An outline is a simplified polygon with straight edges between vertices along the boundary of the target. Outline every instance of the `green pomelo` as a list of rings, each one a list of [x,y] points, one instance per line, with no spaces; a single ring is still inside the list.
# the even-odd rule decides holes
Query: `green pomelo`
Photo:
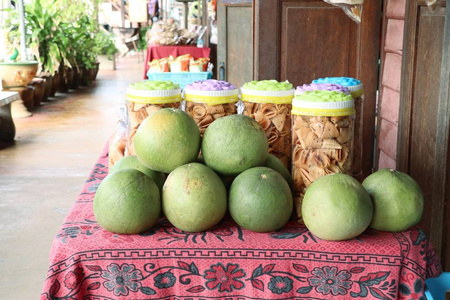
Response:
[[[217,224],[225,215],[227,208],[227,194],[224,185],[218,175],[205,165],[198,163],[191,163],[179,167],[170,173],[165,182],[162,192],[162,203],[163,211],[168,220],[178,229],[190,232],[198,232],[206,230]]]
[[[283,164],[281,160],[272,154],[269,154],[264,164],[264,166],[265,166],[274,170],[281,174],[287,182],[292,189],[293,186],[293,179],[287,167]]]
[[[242,227],[249,230],[257,232],[267,232],[277,230],[284,226],[291,216],[293,208],[293,201],[291,191],[286,181],[278,172],[266,167],[256,167],[247,170],[238,175],[234,180],[231,185],[229,193],[229,210],[233,220]]]
[[[416,181],[407,174],[390,169],[381,169],[367,177],[362,184],[369,194],[372,199],[374,210],[374,215],[369,227],[379,230],[398,232],[404,231],[418,223],[422,217],[424,202],[422,191]]]
[[[164,173],[152,170],[144,166],[135,155],[129,155],[131,156],[126,156],[121,159],[114,164],[110,171],[110,174],[115,172],[119,170],[126,169],[130,168],[138,170],[142,172],[153,180],[161,191],[166,177]]]
[[[144,120],[139,127],[135,135],[134,141],[134,145],[137,157],[143,165],[152,170],[169,173],[179,166],[195,161],[199,153],[200,143],[200,133],[197,125],[193,119],[186,113],[180,109],[168,108],[164,108],[153,113]]]
[[[344,174],[338,173],[336,174],[326,175],[315,180],[307,189],[303,198],[301,210],[304,223],[311,232],[318,237],[325,240],[346,240],[357,236],[363,232],[369,225],[371,221],[373,213],[372,202],[369,195],[362,185],[356,179]]]
[[[268,141],[264,131],[260,124],[248,116],[236,114],[220,118],[211,123],[204,133],[202,144],[202,155],[207,166],[222,175],[233,176],[238,174],[250,168],[263,165],[268,155]]]
[[[98,188],[94,197],[93,206],[94,215],[99,225],[110,232],[122,234],[134,234],[141,233],[151,228],[157,221],[161,211],[160,193],[158,187],[152,179],[140,171],[133,169],[123,169],[110,174],[102,181]]]

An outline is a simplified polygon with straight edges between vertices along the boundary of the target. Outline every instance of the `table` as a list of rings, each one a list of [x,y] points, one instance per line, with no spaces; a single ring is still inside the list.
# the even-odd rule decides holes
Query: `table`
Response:
[[[98,186],[108,171],[108,155],[106,146],[103,152],[53,242],[50,254],[50,265],[40,299],[282,299],[419,299],[423,294],[425,278],[438,276],[441,272],[441,267],[434,251],[423,231],[418,226],[401,233],[393,233],[369,230],[357,238],[343,242],[330,242],[321,240],[310,233],[305,227],[291,221],[281,230],[268,233],[254,233],[241,228],[228,217],[209,231],[198,233],[187,233],[174,228],[166,219],[161,218],[155,227],[143,234],[129,235],[114,234],[104,230],[96,223],[92,209],[93,197]]]
[[[15,127],[11,113],[11,103],[15,101],[20,99],[19,93],[17,92],[0,91],[0,141],[13,141],[15,136]]]
[[[175,57],[186,54],[190,54],[196,59],[205,57],[209,57],[211,49],[206,47],[201,48],[194,46],[148,46],[146,58],[144,66],[144,79],[147,79],[147,72],[149,68],[149,63],[154,59],[159,59],[168,57],[171,55]]]

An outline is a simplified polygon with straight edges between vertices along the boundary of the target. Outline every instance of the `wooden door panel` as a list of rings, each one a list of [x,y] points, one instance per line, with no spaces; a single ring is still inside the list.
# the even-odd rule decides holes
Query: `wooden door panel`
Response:
[[[448,114],[439,110],[448,111],[449,104],[448,93],[443,85],[449,79],[442,67],[446,57],[450,55],[449,51],[444,52],[444,37],[449,35],[450,29],[446,29],[446,24],[450,24],[448,18],[449,14],[443,2],[434,11],[430,11],[424,1],[414,0],[408,2],[405,17],[404,50],[402,65],[401,94],[399,118],[399,130],[397,148],[397,169],[409,174],[417,181],[423,192],[425,201],[423,218],[419,224],[430,238],[442,260],[450,263],[449,253],[445,253],[446,241],[446,231],[444,218],[445,206],[450,196],[446,193],[447,176],[450,162],[448,158],[448,139],[449,133],[448,124]]]
[[[351,55],[355,52],[349,43],[351,33],[355,31],[356,25],[352,20],[344,15],[341,9],[327,4],[322,1],[314,2],[282,2],[281,35],[281,51],[280,80],[288,80],[296,86],[306,83],[310,83],[314,79],[322,77],[341,76],[347,76],[351,73],[350,68]]]
[[[216,69],[220,79],[220,68],[223,68],[224,79],[234,84],[238,87],[249,81],[253,80],[253,12],[252,5],[246,0],[226,1],[218,1],[218,44]]]
[[[357,24],[353,21],[341,10],[320,0],[255,0],[254,27],[255,44],[254,55],[254,80],[269,79],[288,80],[295,85],[310,83],[314,78],[329,76],[348,76],[360,79],[364,85],[363,134],[363,144],[362,167],[364,176],[368,176],[373,169],[375,130],[375,117],[376,95],[378,87],[378,71],[379,45],[382,1],[365,1],[361,24]]]
[[[253,79],[253,40],[252,7],[239,7],[227,6],[227,68],[226,77],[229,82],[239,87],[245,83]]]

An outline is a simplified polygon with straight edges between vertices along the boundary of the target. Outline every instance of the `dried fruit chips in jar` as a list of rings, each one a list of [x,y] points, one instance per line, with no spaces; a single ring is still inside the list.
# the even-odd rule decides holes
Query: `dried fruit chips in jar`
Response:
[[[264,80],[260,81],[253,81],[245,83],[241,89],[241,98],[242,102],[240,104],[242,113],[253,118],[263,127],[269,142],[269,152],[279,158],[288,169],[290,168],[291,156],[291,118],[292,100],[294,96],[294,90],[292,84],[288,82],[279,82],[275,80]]]
[[[200,80],[187,85],[184,90],[185,104],[185,111],[192,117],[199,127],[201,136],[202,136],[207,127],[215,120],[222,117],[234,114],[236,114],[237,109],[236,104],[239,100],[237,87],[228,82],[211,79],[207,80]]]
[[[324,175],[336,173],[352,174],[353,143],[355,110],[353,98],[341,92],[333,91],[315,90],[297,94],[293,100],[292,109],[292,164],[291,171],[294,183],[293,193],[294,203],[299,220],[301,220],[301,202],[306,188],[317,179]]]
[[[318,84],[337,84],[342,86],[348,89],[352,96],[354,100],[355,110],[356,112],[355,117],[354,140],[354,152],[353,160],[352,164],[353,172],[352,176],[358,180],[362,181],[364,177],[362,167],[363,143],[362,139],[363,133],[363,101],[364,99],[363,86],[360,80],[349,77],[328,77],[324,78],[320,78],[316,80],[313,80],[313,83]]]
[[[128,127],[126,155],[135,155],[134,146],[134,136],[141,123],[152,113],[162,108],[172,107],[175,108],[180,108],[182,100],[180,86],[170,81],[155,81],[146,80],[130,84],[127,90],[126,99]]]

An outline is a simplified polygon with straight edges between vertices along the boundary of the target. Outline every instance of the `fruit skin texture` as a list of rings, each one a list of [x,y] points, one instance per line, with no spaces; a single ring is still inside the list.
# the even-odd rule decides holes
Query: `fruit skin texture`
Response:
[[[368,176],[362,184],[368,192],[372,199],[374,207],[374,215],[370,227],[379,230],[396,232],[400,232],[408,229],[418,223],[422,217],[424,202],[422,191],[416,181],[407,174],[402,172],[389,169],[381,169]]]
[[[267,138],[261,125],[251,118],[247,116],[238,114],[224,117],[216,120],[209,125],[204,134],[201,148],[202,152],[203,158],[207,166],[221,175],[234,176],[250,168],[263,165],[267,157],[269,148]]]
[[[264,166],[265,166],[274,170],[281,174],[287,182],[292,189],[293,186],[293,180],[291,175],[289,171],[279,158],[278,158],[272,154],[269,154],[264,164]]]
[[[162,203],[163,211],[168,220],[178,229],[190,232],[198,232],[206,230],[217,224],[224,216],[227,210],[227,193],[224,185],[218,175],[205,165],[198,163],[191,163],[179,167],[170,173],[165,182],[162,192]]]
[[[268,232],[282,228],[291,216],[293,208],[293,201],[291,191],[287,182],[278,172],[266,167],[256,167],[247,170],[238,175],[234,180],[230,188],[229,195],[229,210],[232,217],[240,226],[246,229],[257,232]]]
[[[368,193],[358,181],[350,176],[339,173],[326,175],[315,180],[306,190],[302,203],[302,214],[303,220],[308,229],[315,235],[321,239],[335,241],[350,239],[359,235],[367,228],[371,221],[373,213],[373,209],[372,202]]]
[[[99,225],[110,232],[122,234],[134,234],[141,233],[151,228],[157,222],[161,209],[160,193],[158,187],[152,179],[140,171],[133,169],[123,169],[108,175],[101,183],[98,188],[94,197],[93,206],[94,215]]]
[[[143,165],[152,170],[169,173],[179,166],[195,161],[199,153],[200,143],[200,133],[197,125],[193,119],[186,113],[180,109],[168,108],[164,108],[153,113],[142,122],[135,135],[134,143],[136,154]]]
[[[109,173],[113,173],[119,170],[130,168],[138,170],[142,172],[153,180],[161,191],[166,177],[164,173],[151,170],[144,166],[135,155],[129,155],[131,156],[126,156],[122,158],[114,164]]]

